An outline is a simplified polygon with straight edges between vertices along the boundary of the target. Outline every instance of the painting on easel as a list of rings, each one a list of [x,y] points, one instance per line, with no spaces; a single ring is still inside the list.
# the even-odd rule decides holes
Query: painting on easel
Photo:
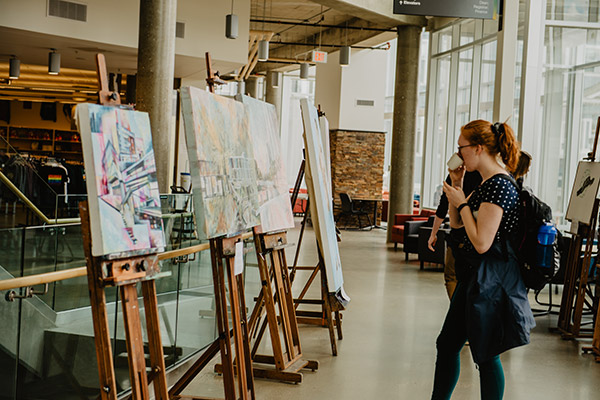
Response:
[[[237,95],[236,100],[241,101],[246,109],[256,165],[260,221],[261,225],[257,228],[257,232],[272,232],[292,228],[294,224],[285,169],[281,155],[281,148],[279,126],[275,106],[248,96]]]
[[[343,290],[343,278],[342,269],[338,246],[332,207],[332,200],[328,193],[330,193],[326,186],[325,173],[327,164],[322,144],[317,109],[305,99],[300,99],[304,128],[304,137],[307,163],[306,174],[306,180],[309,193],[312,221],[325,264],[329,289],[336,292],[336,297],[344,304],[350,300]]]
[[[565,218],[570,221],[577,222],[587,225],[590,223],[594,201],[598,194],[598,190],[600,183],[600,163],[594,162],[581,161],[578,165],[574,184],[572,189],[568,207]]]
[[[260,223],[256,179],[256,170],[253,149],[249,134],[248,122],[243,103],[193,87],[183,87],[181,91],[181,101],[191,174],[196,218],[200,236],[212,238],[239,233]]]
[[[87,177],[86,181],[90,211],[92,243],[92,254],[96,256],[115,255],[124,253],[145,254],[162,250],[165,246],[159,194],[149,117],[147,113],[92,104],[81,104],[76,108],[78,128],[80,132]]]

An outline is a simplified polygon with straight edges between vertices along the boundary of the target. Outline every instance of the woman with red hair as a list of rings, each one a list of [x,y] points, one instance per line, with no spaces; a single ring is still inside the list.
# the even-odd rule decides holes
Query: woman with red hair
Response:
[[[512,129],[505,123],[492,124],[483,120],[475,120],[462,127],[458,143],[458,153],[464,164],[449,172],[452,184],[444,183],[444,192],[448,198],[451,229],[450,245],[455,256],[458,283],[442,328],[437,340],[437,356],[432,400],[450,399],[460,373],[460,352],[468,339],[472,357],[480,370],[481,399],[502,399],[504,391],[504,374],[499,355],[506,350],[529,343],[529,331],[535,324],[513,247],[508,239],[517,232],[519,220],[519,192],[513,183],[514,179],[508,175],[516,170],[520,151]],[[478,171],[484,180],[467,199],[463,193],[462,187],[465,171]]]

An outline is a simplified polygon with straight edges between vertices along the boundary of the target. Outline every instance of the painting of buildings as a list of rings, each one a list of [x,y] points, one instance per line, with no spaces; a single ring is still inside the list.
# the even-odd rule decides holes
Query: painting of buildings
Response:
[[[129,253],[141,254],[162,250],[165,245],[156,170],[148,113],[91,104],[82,104],[77,107],[77,119],[82,142],[87,179],[87,184],[92,240],[92,254],[96,256]]]
[[[271,232],[289,229],[293,227],[294,223],[290,200],[289,190],[286,179],[286,173],[282,158],[279,124],[275,107],[271,104],[246,96],[239,95],[235,98],[244,104],[246,111],[256,164],[258,200],[260,217],[260,226],[256,229],[260,232]]]
[[[243,104],[234,100],[192,87],[183,87],[181,91],[181,101],[192,183],[196,220],[200,236],[211,238],[239,233],[260,223],[256,177],[256,167],[252,144],[249,134],[248,121]]]

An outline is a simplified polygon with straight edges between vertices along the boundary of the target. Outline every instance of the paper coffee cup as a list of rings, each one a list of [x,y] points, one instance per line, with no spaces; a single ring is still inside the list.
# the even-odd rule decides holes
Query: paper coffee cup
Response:
[[[450,170],[455,170],[460,167],[463,163],[463,161],[457,153],[454,153],[448,161],[447,164]]]
[[[191,177],[190,173],[185,172],[181,172],[180,175],[180,186],[183,187],[186,192],[190,192],[191,184]]]

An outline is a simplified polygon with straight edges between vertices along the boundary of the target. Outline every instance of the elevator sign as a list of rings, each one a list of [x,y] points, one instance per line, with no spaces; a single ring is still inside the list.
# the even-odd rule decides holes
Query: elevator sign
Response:
[[[435,0],[394,0],[394,6],[393,10],[394,14],[401,14],[446,17],[472,18],[481,19],[496,19],[498,14],[498,0],[447,0],[443,1]]]

